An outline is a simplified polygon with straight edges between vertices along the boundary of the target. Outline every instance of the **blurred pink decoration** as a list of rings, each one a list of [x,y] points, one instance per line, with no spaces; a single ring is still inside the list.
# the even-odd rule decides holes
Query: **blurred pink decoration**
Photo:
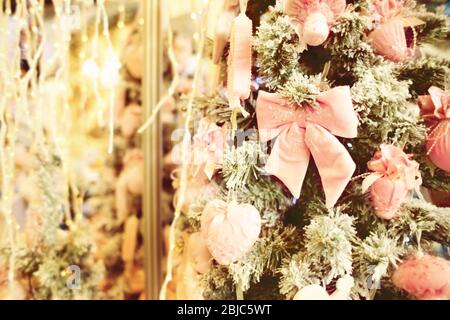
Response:
[[[183,240],[185,240],[183,253],[180,265],[177,267],[176,278],[176,300],[203,300],[203,289],[201,285],[201,275],[198,271],[196,267],[196,262],[193,257],[192,250],[197,250],[195,247],[195,238],[200,239],[194,234],[190,236],[185,235]]]
[[[247,204],[239,204],[236,202],[227,203],[220,200],[215,200],[208,203],[204,209],[201,221],[201,233],[211,254],[218,263],[222,265],[229,265],[237,261],[242,258],[247,254],[258,239],[261,228],[261,219],[260,214],[254,206]]]
[[[394,19],[382,24],[369,34],[369,38],[376,53],[377,53],[394,62],[401,62],[413,56],[413,50],[408,47],[403,23],[401,19]]]
[[[198,273],[203,274],[209,271],[212,265],[212,257],[200,232],[196,232],[198,233],[191,234],[187,240],[187,247],[185,247],[187,257],[192,264],[194,268]]]
[[[181,213],[188,214],[190,208],[200,196],[210,198],[214,198],[220,193],[220,189],[218,185],[213,181],[209,180],[204,173],[198,173],[194,178],[192,173],[190,173],[189,178],[187,182],[188,188],[186,188],[183,202],[180,203],[181,207]],[[177,189],[174,196],[173,203],[174,207],[177,207],[179,199],[180,193],[179,189],[180,185],[179,179],[177,175],[179,171],[174,171],[172,174],[173,184],[172,182],[174,188]]]
[[[301,189],[310,159],[311,154],[316,162],[321,178],[326,197],[326,205],[329,209],[334,206],[350,180],[355,170],[356,166],[346,149],[334,135],[347,138],[355,138],[357,134],[358,120],[353,105],[349,86],[341,86],[322,93],[316,98],[319,108],[315,109],[309,106],[299,106],[291,105],[286,101],[275,94],[260,91],[256,108],[259,131],[262,142],[266,142],[278,137],[274,145],[266,166],[267,172],[279,178],[296,198],[300,197]]]
[[[395,286],[406,291],[417,298],[423,300],[450,300],[450,261],[446,260],[442,258],[425,254],[422,256],[414,256],[409,258],[400,265],[394,273],[392,279]]]
[[[372,160],[368,164],[368,168],[374,172],[367,177],[363,182],[362,187],[363,194],[371,187],[372,204],[378,217],[387,220],[394,218],[398,210],[405,200],[410,191],[415,189],[420,186],[422,182],[418,163],[414,161],[399,148],[391,145],[382,144]]]
[[[248,99],[250,95],[251,81],[252,55],[252,22],[243,12],[234,19],[232,27],[230,43],[230,50],[228,60],[228,76],[227,83],[228,95],[231,109],[244,111],[239,101]]]
[[[285,0],[284,5],[285,13],[292,18],[297,27],[297,32],[299,35],[300,39],[310,46],[317,46],[324,43],[328,37],[330,30],[330,26],[332,26],[336,20],[346,9],[346,0]]]
[[[124,158],[125,169],[123,173],[127,176],[127,186],[128,190],[131,194],[138,195],[142,195],[143,191],[144,179],[144,156],[142,150],[138,149],[135,149],[128,152]]]
[[[420,96],[418,100],[422,115],[430,129],[427,141],[427,150],[430,160],[438,167],[445,171],[450,173],[450,101],[450,90],[444,91],[436,87],[431,87],[429,90],[430,95],[426,96]]]
[[[115,198],[116,198],[116,208],[119,221],[124,221],[129,214],[131,206],[129,199],[131,195],[142,195],[143,191],[144,177],[144,156],[142,151],[138,149],[134,149],[127,152],[124,158],[124,169],[120,175],[117,182]]]
[[[404,1],[402,0],[374,0],[373,3],[375,9],[375,13],[380,17],[376,20],[379,20],[383,22],[387,21],[395,17],[400,15],[404,7]]]
[[[119,122],[121,130],[123,136],[127,138],[131,138],[136,132],[139,128],[142,120],[142,109],[138,104],[133,104],[126,107],[124,110]]]
[[[193,176],[197,176],[201,171],[211,180],[216,170],[222,165],[227,139],[227,131],[225,126],[221,128],[214,123],[205,118],[202,118],[197,131],[193,139],[193,143],[192,148],[194,165],[196,169]]]
[[[142,36],[137,33],[130,35],[128,42],[123,49],[122,58],[127,69],[132,76],[137,79],[143,79],[143,73],[145,68],[143,68],[145,55],[144,54],[144,46],[141,37]]]

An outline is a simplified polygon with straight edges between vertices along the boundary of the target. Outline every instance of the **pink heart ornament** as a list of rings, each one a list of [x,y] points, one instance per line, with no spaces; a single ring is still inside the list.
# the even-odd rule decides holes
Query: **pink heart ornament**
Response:
[[[260,214],[255,207],[249,204],[239,204],[234,201],[228,204],[221,200],[214,200],[207,205],[203,211],[201,223],[201,232],[210,253],[217,262],[222,265],[229,265],[237,261],[245,256],[258,239],[261,228],[261,219]]]

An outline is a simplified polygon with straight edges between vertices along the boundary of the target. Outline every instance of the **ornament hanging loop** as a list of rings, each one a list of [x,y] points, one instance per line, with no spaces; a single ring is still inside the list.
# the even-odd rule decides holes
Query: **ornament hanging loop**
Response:
[[[241,14],[245,14],[247,10],[247,5],[249,0],[239,0],[240,8],[240,10]]]

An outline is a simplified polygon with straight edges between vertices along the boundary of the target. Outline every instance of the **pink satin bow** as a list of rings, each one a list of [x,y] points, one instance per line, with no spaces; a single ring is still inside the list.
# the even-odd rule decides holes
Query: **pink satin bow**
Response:
[[[264,143],[277,137],[266,166],[267,172],[279,178],[296,198],[299,198],[311,155],[312,154],[320,174],[326,198],[326,205],[329,209],[334,206],[350,180],[356,168],[355,164],[345,148],[334,135],[347,138],[353,138],[357,136],[358,121],[353,106],[349,86],[343,86],[334,88],[319,95],[316,100],[320,107],[316,110],[308,106],[299,106],[291,105],[286,101],[275,94],[260,91],[256,109],[260,138]]]
[[[373,173],[371,174],[364,180],[362,188],[364,193],[374,182],[383,177],[388,177],[392,179],[403,179],[408,190],[412,190],[421,185],[422,181],[419,169],[419,165],[415,160],[410,160],[410,156],[404,153],[402,149],[391,145],[382,144],[372,160],[368,162],[368,167]]]

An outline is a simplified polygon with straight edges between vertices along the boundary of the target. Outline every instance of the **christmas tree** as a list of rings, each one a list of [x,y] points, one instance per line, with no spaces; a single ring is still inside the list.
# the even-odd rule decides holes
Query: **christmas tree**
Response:
[[[239,1],[226,1],[217,23],[213,49],[209,50],[205,33],[200,40],[198,61],[212,59],[221,72],[214,94],[203,93],[197,86],[199,75],[194,76],[193,91],[178,105],[186,118],[184,139],[181,145],[181,159],[177,208],[172,233],[172,254],[182,256],[176,277],[179,297],[207,299],[450,299],[450,262],[447,257],[450,238],[450,209],[432,204],[429,195],[437,191],[450,193],[450,118],[448,82],[449,59],[429,54],[426,46],[447,38],[447,19],[442,8],[430,13],[423,5],[407,0],[315,0]],[[169,273],[165,286],[172,279]]]

